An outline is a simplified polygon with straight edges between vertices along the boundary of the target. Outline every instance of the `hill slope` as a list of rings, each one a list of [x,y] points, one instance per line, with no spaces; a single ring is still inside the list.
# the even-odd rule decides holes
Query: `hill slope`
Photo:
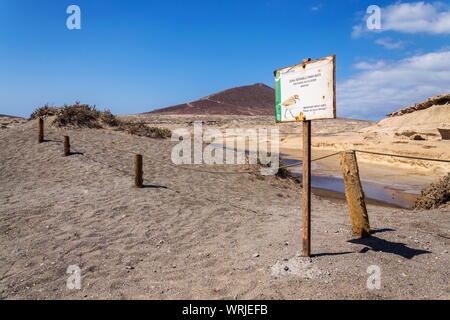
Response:
[[[192,102],[186,103],[152,111],[148,113],[167,114],[206,114],[229,115],[273,115],[274,111],[275,93],[274,89],[261,83],[252,85],[237,87],[216,93]]]
[[[2,114],[0,114],[0,117],[7,118],[22,118],[20,117],[14,116]]]
[[[417,133],[429,140],[441,140],[441,136],[438,129],[443,130],[450,130],[450,94],[443,94],[429,99],[423,102],[417,103],[415,105],[404,108],[396,112],[388,114],[386,118],[382,120],[370,128],[366,128],[367,132],[382,132],[400,136],[405,135],[409,137]]]

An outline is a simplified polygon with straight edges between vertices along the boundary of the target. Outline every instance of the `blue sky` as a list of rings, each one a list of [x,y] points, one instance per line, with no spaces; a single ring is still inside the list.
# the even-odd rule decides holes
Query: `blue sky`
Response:
[[[227,88],[261,82],[273,86],[273,70],[300,62],[305,57],[317,58],[332,54],[337,54],[338,116],[380,120],[385,114],[433,95],[450,91],[450,11],[448,2],[384,1],[349,0],[345,1],[182,1],[55,0],[0,0],[0,113],[27,116],[37,107],[47,103],[57,106],[77,101],[97,105],[100,109],[107,108],[118,114],[138,113],[193,100]],[[374,3],[381,8],[382,30],[371,31],[366,28],[366,8]],[[81,8],[81,30],[70,30],[66,27],[67,7],[73,3]]]

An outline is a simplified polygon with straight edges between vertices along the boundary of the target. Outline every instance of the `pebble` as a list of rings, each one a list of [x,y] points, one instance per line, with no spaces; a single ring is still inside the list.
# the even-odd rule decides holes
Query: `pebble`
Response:
[[[286,265],[284,268],[285,271],[288,271],[289,269],[288,265],[287,267]]]
[[[260,256],[259,253],[256,253],[252,256],[255,258],[259,257]]]

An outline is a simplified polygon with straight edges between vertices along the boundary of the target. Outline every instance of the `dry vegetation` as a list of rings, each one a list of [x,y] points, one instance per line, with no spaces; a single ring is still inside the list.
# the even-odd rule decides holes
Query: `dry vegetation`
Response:
[[[284,167],[285,165],[280,159],[279,164],[279,168],[277,173],[276,176],[282,179],[289,179],[293,181],[298,184],[301,184],[302,182],[299,177],[296,176],[292,171],[287,168]]]
[[[422,190],[421,194],[415,203],[415,209],[430,209],[437,208],[442,205],[450,202],[450,172],[447,175],[437,182],[432,184],[426,189]]]
[[[150,127],[143,123],[124,122],[124,121],[120,123],[118,130],[121,130],[133,135],[149,137],[154,138],[166,138],[171,137],[171,131],[168,129],[156,127]]]
[[[30,120],[39,118],[54,117],[52,124],[58,127],[98,128],[114,128],[119,131],[123,131],[135,135],[156,138],[167,138],[171,136],[171,131],[168,129],[148,126],[144,123],[136,123],[136,122],[120,120],[108,110],[103,111],[97,110],[95,106],[91,106],[87,104],[81,104],[77,101],[74,105],[70,105],[59,108],[46,105],[35,110],[30,116]]]
[[[57,115],[61,108],[53,107],[51,107],[47,105],[45,105],[45,106],[37,108],[30,116],[30,120],[33,120],[39,118],[43,118]]]

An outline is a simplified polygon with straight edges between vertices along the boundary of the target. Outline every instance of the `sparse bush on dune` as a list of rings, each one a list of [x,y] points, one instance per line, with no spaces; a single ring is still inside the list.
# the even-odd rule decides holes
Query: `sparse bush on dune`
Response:
[[[421,191],[421,195],[417,199],[415,203],[414,208],[419,209],[431,209],[436,208],[446,203],[450,202],[450,172],[447,175],[437,182],[432,184],[428,187]]]
[[[169,129],[148,126],[144,123],[122,122],[121,123],[118,129],[134,135],[149,137],[152,138],[166,138],[171,137],[172,133]]]
[[[111,127],[117,127],[123,122],[120,120],[115,116],[108,110],[104,110],[106,111],[101,112],[100,117],[101,121],[105,124]]]
[[[99,128],[106,126],[115,127],[119,126],[121,122],[109,110],[101,111],[97,110],[95,106],[91,106],[87,104],[81,104],[77,102],[73,105],[66,105],[63,107],[50,107],[46,105],[35,110],[30,116],[30,120],[52,116],[56,116],[52,124],[59,127],[72,126],[78,127]]]
[[[36,109],[29,118],[34,119],[41,117],[56,116],[52,123],[52,124],[58,127],[65,127],[94,128],[98,128],[113,127],[117,130],[126,132],[135,135],[156,138],[166,138],[170,137],[172,133],[169,129],[148,126],[144,123],[136,123],[120,120],[108,110],[102,111],[97,110],[95,106],[93,106],[77,102],[73,105],[67,105],[61,108],[58,108],[46,106]]]
[[[39,108],[37,108],[30,116],[30,120],[36,119],[39,118],[44,118],[50,116],[54,116],[60,112],[61,108],[53,107],[51,107],[47,105],[44,106]]]
[[[101,117],[101,112],[97,110],[95,106],[92,106],[85,104],[76,103],[75,105],[65,106],[58,112],[54,121],[53,120],[53,124],[59,127],[72,126],[78,127],[97,128],[102,128],[100,121]]]

